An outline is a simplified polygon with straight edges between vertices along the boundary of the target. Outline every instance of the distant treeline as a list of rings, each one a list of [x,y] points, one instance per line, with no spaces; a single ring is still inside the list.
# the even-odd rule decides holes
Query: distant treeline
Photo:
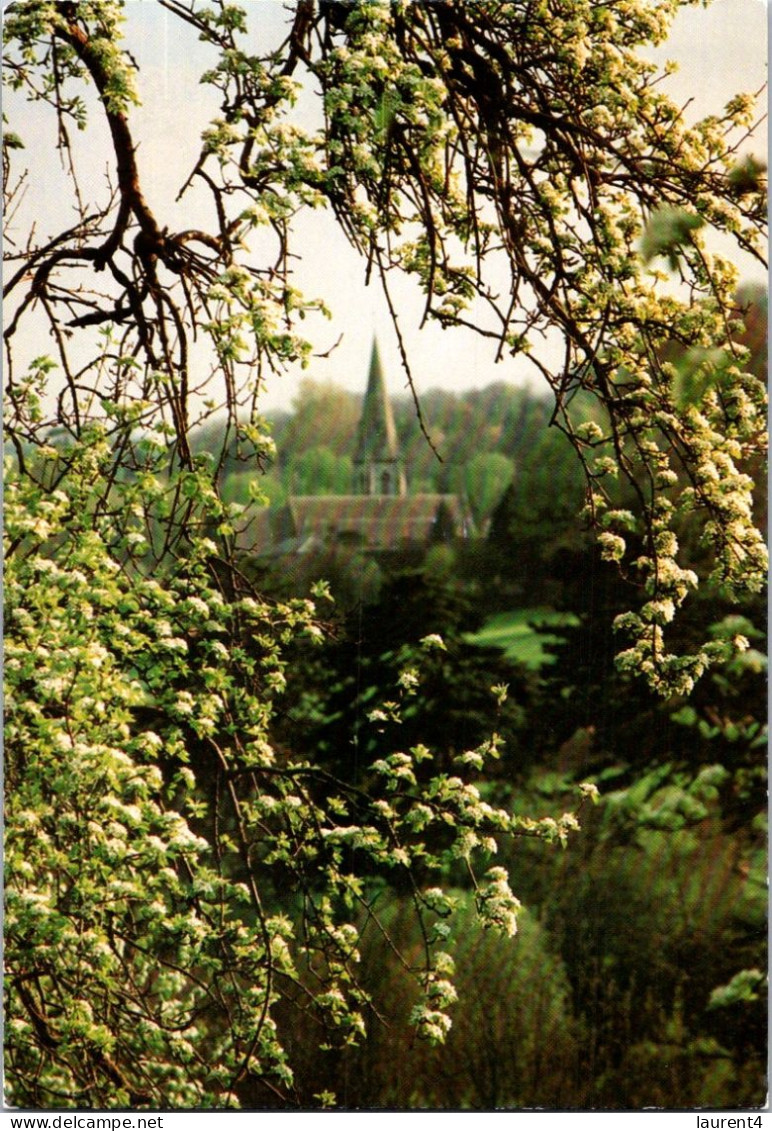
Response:
[[[566,438],[555,428],[549,428],[553,407],[549,399],[526,388],[499,383],[458,393],[435,388],[421,395],[421,410],[434,450],[427,442],[411,398],[403,394],[392,397],[395,422],[410,493],[434,492],[459,494],[465,498],[480,528],[485,526],[510,483],[515,482],[530,493],[557,489],[570,499],[574,513],[582,501],[581,475]],[[305,379],[291,410],[272,413],[267,422],[277,451],[261,472],[253,462],[239,460],[234,446],[223,467],[222,488],[226,501],[248,503],[257,485],[272,505],[281,505],[289,494],[346,494],[352,491],[353,473],[352,461],[363,398],[331,383]],[[199,441],[216,444],[214,423]]]
[[[435,387],[420,394],[421,413],[432,445],[425,437],[412,398],[405,393],[391,396],[401,455],[404,461],[410,493],[428,492],[455,493],[465,498],[479,527],[484,530],[508,486],[514,482],[519,496],[535,499],[548,495],[552,508],[575,515],[583,501],[584,480],[569,443],[556,427],[549,427],[555,407],[552,397],[527,388],[499,382],[457,393]],[[333,383],[305,378],[290,410],[273,411],[266,420],[276,451],[259,469],[252,458],[240,459],[236,437],[222,466],[221,485],[226,501],[248,503],[257,487],[271,505],[281,505],[290,494],[346,494],[352,491],[353,473],[352,461],[363,398]],[[737,293],[745,328],[738,339],[751,350],[747,368],[759,375],[767,371],[767,295],[763,287],[747,286]],[[197,443],[211,451],[220,451],[223,426],[214,421],[198,432]],[[599,406],[583,393],[572,404],[573,420],[599,419]],[[678,347],[674,345],[674,357],[681,356]],[[682,359],[688,370],[689,358]]]

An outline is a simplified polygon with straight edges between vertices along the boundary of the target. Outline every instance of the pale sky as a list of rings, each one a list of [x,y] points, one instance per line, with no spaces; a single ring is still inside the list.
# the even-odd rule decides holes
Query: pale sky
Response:
[[[151,0],[128,0],[125,39],[140,68],[138,84],[144,106],[132,112],[134,136],[140,140],[138,159],[145,194],[160,223],[175,228],[190,227],[196,199],[187,196],[179,206],[173,198],[198,155],[200,132],[216,109],[216,92],[197,83],[201,71],[211,64],[212,55],[197,42],[194,32]],[[405,384],[395,337],[379,286],[364,287],[364,265],[351,250],[331,218],[317,213],[298,222],[294,249],[303,255],[297,270],[297,286],[309,296],[321,296],[333,310],[333,321],[308,321],[302,326],[323,353],[343,334],[343,341],[328,360],[315,360],[307,371],[297,370],[273,379],[263,399],[263,410],[289,406],[303,376],[332,381],[357,393],[364,389],[373,333],[377,334],[391,393],[399,393]],[[767,10],[763,0],[717,0],[708,8],[687,8],[678,15],[669,44],[655,56],[679,60],[680,71],[669,79],[666,89],[679,104],[693,98],[691,113],[695,118],[719,110],[739,90],[758,90],[766,80]],[[394,279],[391,286],[403,316],[403,331],[409,340],[412,369],[419,392],[440,385],[453,391],[498,381],[523,382],[528,363],[507,359],[495,366],[491,343],[472,334],[430,326],[417,333],[423,298],[411,282]],[[36,215],[41,230],[62,218],[57,206],[65,191],[61,176],[47,156],[45,176],[35,178],[25,205]],[[260,26],[269,42],[276,42],[288,17],[280,0],[246,0],[245,6],[259,8]],[[103,185],[109,151],[101,158],[99,133],[86,132],[80,156],[91,168],[85,184]],[[39,110],[25,108],[21,123],[10,122],[22,135],[53,130]],[[752,267],[747,277],[760,278],[758,267]],[[765,136],[754,149],[763,153]]]

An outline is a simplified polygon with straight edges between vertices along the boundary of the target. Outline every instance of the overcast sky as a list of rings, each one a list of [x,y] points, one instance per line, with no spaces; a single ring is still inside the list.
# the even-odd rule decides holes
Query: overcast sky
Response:
[[[174,229],[191,226],[192,199],[175,206],[173,198],[198,155],[200,134],[210,114],[216,113],[216,92],[197,83],[201,71],[211,64],[211,54],[197,42],[194,33],[152,0],[128,0],[125,38],[141,69],[138,83],[143,104],[133,115],[134,135],[140,140],[139,163],[145,194],[160,222]],[[364,288],[364,268],[332,221],[316,215],[300,223],[294,249],[303,253],[296,284],[307,294],[322,296],[333,310],[334,322],[303,327],[314,334],[314,346],[324,353],[342,333],[344,339],[329,360],[316,360],[305,375],[334,382],[356,392],[363,391],[373,334],[377,334],[391,392],[399,392],[405,384],[394,334],[378,285]],[[668,80],[668,92],[681,104],[693,99],[690,113],[695,117],[719,110],[739,90],[758,90],[766,80],[767,10],[763,0],[715,0],[708,9],[697,7],[680,12],[667,47],[656,52],[657,58],[678,60],[680,71]],[[422,311],[421,297],[411,283],[394,283],[393,289],[404,312],[404,328],[410,340],[413,371],[420,391],[439,385],[456,390],[500,380],[523,381],[527,363],[508,359],[494,366],[491,343],[472,335],[429,327],[419,334],[415,331]],[[37,178],[26,202],[42,226],[56,218],[58,200],[65,187],[57,170],[49,166],[45,176]],[[281,0],[246,0],[258,13],[266,42],[277,42],[288,17]],[[303,374],[299,370],[273,380],[264,397],[263,408],[289,407]],[[107,161],[89,135],[86,155],[95,192],[102,181]],[[34,110],[24,109],[25,123],[11,125],[23,134],[43,127]],[[758,267],[749,269],[759,279]]]

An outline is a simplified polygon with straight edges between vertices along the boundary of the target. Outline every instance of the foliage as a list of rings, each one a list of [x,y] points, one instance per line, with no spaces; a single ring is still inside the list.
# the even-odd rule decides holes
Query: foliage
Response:
[[[458,905],[455,923],[445,943],[456,972],[454,980],[459,997],[457,1016],[444,1045],[416,1044],[398,1021],[417,1001],[417,992],[379,930],[366,930],[362,940],[362,973],[383,1023],[370,1029],[366,1041],[341,1053],[319,1049],[302,1018],[286,1017],[287,1038],[301,1058],[303,1087],[309,1097],[332,1080],[341,1106],[363,1108],[421,1108],[481,1109],[576,1105],[575,1081],[579,1071],[577,1029],[572,1017],[569,986],[561,959],[551,952],[547,935],[534,916],[522,909],[516,938],[506,939],[474,929],[475,907],[466,892],[451,892]],[[422,943],[405,903],[385,895],[373,912],[404,951],[418,951]]]
[[[354,438],[361,411],[359,400],[331,383],[325,384],[304,377],[299,391],[293,402],[291,415],[286,415],[280,432],[276,434],[282,464],[292,463],[293,459],[318,446],[320,442],[337,457],[352,456]]]
[[[633,0],[617,10],[582,1],[566,12],[551,5],[297,1],[283,43],[265,49],[241,7],[158,0],[183,34],[198,35],[212,61],[202,80],[219,105],[177,200],[150,205],[133,124],[140,74],[121,41],[122,6],[112,0],[19,0],[4,20],[7,112],[23,124],[4,136],[6,413],[7,815],[6,1008],[9,1100],[23,1106],[237,1106],[259,1083],[281,1103],[293,1102],[293,1069],[275,1019],[288,1006],[313,1016],[331,1044],[361,1040],[370,1002],[357,974],[359,935],[385,885],[407,894],[422,946],[401,956],[420,992],[404,1022],[431,1042],[448,1036],[455,993],[444,939],[458,912],[445,886],[461,874],[482,923],[513,936],[519,904],[494,853],[510,836],[563,844],[578,824],[573,809],[538,819],[488,798],[486,767],[499,742],[489,733],[464,746],[398,737],[417,722],[422,673],[440,681],[444,646],[435,629],[391,648],[389,680],[369,702],[364,727],[396,736],[365,768],[363,784],[318,763],[317,750],[275,742],[289,658],[323,635],[314,601],[267,599],[242,574],[233,554],[241,497],[221,498],[222,479],[271,458],[274,444],[257,408],[263,381],[312,355],[297,320],[329,313],[293,286],[293,222],[300,213],[327,207],[387,290],[390,271],[409,272],[425,292],[427,318],[480,331],[498,356],[527,355],[553,391],[556,417],[585,469],[602,551],[640,580],[644,603],[618,621],[634,638],[621,659],[659,690],[686,694],[711,661],[737,663],[743,632],[689,639],[683,655],[667,654],[663,631],[699,580],[680,560],[675,518],[694,512],[711,549],[699,569],[721,581],[729,600],[762,585],[765,556],[751,508],[751,469],[763,450],[763,385],[747,367],[734,298],[736,271],[702,239],[713,228],[760,258],[763,220],[761,167],[737,164],[754,113],[749,96],[687,129],[642,50],[664,39],[674,0]],[[31,216],[25,186],[44,181],[35,122],[57,140],[63,208]],[[651,255],[677,266],[675,281],[643,262],[640,243],[657,208],[674,210]],[[308,128],[293,117],[304,80],[323,110]],[[638,499],[635,512],[609,505],[618,474]],[[697,361],[687,385],[668,351],[672,343]],[[559,335],[564,359],[556,367],[547,347]]]
[[[274,476],[269,473],[261,474],[257,480],[254,471],[233,472],[223,477],[221,491],[223,502],[234,503],[246,509],[255,504],[255,496],[257,495],[261,509],[266,506],[282,506],[286,501],[286,492],[281,482]]]
[[[753,864],[753,882],[746,881],[746,866],[753,856],[749,845],[720,831],[713,819],[680,831],[644,831],[632,845],[615,841],[613,823],[601,805],[574,850],[545,868],[533,859],[521,873],[527,901],[540,907],[547,936],[565,963],[588,1087],[583,1106],[606,1109],[672,1105],[697,1106],[755,1107],[764,1102],[766,1066],[765,1003],[732,1001],[730,987],[758,986],[753,964],[764,961],[766,925],[763,860]],[[747,965],[744,978],[735,972]]]
[[[464,471],[466,495],[470,502],[474,519],[479,529],[484,527],[487,520],[506,489],[512,481],[513,469],[511,462],[504,456],[494,453],[480,453],[467,464]]]
[[[720,594],[704,595],[681,623],[681,631],[702,635],[744,632],[752,647],[717,669],[689,695],[663,701],[614,668],[610,621],[624,597],[612,566],[577,555],[566,563],[565,605],[581,615],[581,622],[561,628],[562,641],[547,645],[556,662],[544,668],[522,740],[538,749],[529,782],[520,780],[512,796],[552,798],[553,812],[559,812],[567,785],[579,777],[597,784],[602,800],[571,853],[545,866],[526,851],[511,861],[519,892],[528,906],[539,909],[550,940],[566,964],[580,1036],[580,1054],[592,1081],[582,1104],[602,1108],[668,1105],[674,1097],[688,1106],[757,1106],[766,1092],[766,1001],[757,994],[757,972],[767,966],[766,899],[766,664],[762,608],[753,600],[728,619]]]
[[[474,600],[458,582],[425,569],[400,571],[383,582],[376,600],[361,600],[351,609],[320,649],[304,648],[293,660],[288,689],[288,708],[282,718],[281,733],[288,746],[295,746],[302,734],[324,765],[332,767],[338,775],[362,784],[368,779],[368,766],[399,743],[432,751],[418,772],[419,779],[439,767],[450,769],[455,759],[489,738],[492,723],[497,731],[482,787],[492,778],[510,778],[513,768],[524,756],[520,734],[529,697],[529,679],[525,671],[503,661],[497,650],[468,642],[480,619]],[[378,728],[367,725],[371,710],[385,687],[397,686],[407,670],[420,680],[421,696],[404,705],[397,728],[388,715],[379,719]],[[415,658],[423,640],[430,639],[435,626],[442,625],[442,646],[427,651],[418,662]],[[506,685],[508,693],[498,704],[490,688]]]
[[[558,643],[561,638],[558,634],[564,626],[575,626],[577,622],[575,614],[559,613],[549,609],[533,608],[495,614],[487,620],[482,628],[470,638],[471,642],[484,646],[500,648],[508,659],[537,670],[546,664],[554,662],[555,656],[544,649],[546,645]]]
[[[114,554],[116,535],[137,549],[140,533],[116,529],[116,517],[94,509],[93,473],[113,455],[96,441],[72,450],[70,472],[55,492],[46,493],[12,468],[7,475],[7,722],[6,953],[10,1098],[26,1106],[234,1106],[255,1076],[279,1096],[292,1095],[292,1075],[271,1014],[278,999],[297,999],[343,1042],[359,1039],[367,997],[358,985],[356,908],[366,907],[384,877],[409,889],[426,944],[419,958],[404,959],[425,994],[411,1016],[418,1033],[440,1040],[451,1024],[445,1008],[455,1000],[443,957],[444,922],[453,911],[440,886],[448,868],[463,863],[473,884],[482,922],[514,934],[518,904],[500,867],[474,878],[473,859],[489,860],[500,834],[565,838],[576,820],[534,822],[490,805],[466,778],[468,765],[481,770],[495,743],[458,754],[452,771],[421,774],[418,764],[433,760],[425,746],[387,755],[373,763],[369,793],[318,768],[300,752],[281,757],[269,744],[273,703],[285,684],[285,646],[299,635],[319,636],[311,601],[269,604],[243,591],[230,592],[209,537],[188,535],[185,558],[164,562],[164,573],[144,574]],[[395,699],[371,703],[371,717],[399,724],[399,699],[413,696],[421,654],[442,648],[437,636],[425,640],[394,688]],[[119,515],[156,494],[152,481],[120,485]]]
[[[318,445],[304,451],[291,466],[290,473],[293,494],[302,495],[325,494],[350,494],[352,489],[353,475],[353,466],[350,457],[344,456],[338,457],[327,445]]]

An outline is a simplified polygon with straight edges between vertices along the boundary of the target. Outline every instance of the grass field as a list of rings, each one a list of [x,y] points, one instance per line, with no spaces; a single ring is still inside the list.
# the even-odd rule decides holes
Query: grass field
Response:
[[[507,658],[536,670],[545,664],[554,662],[554,658],[544,651],[544,645],[560,639],[559,632],[552,631],[561,627],[579,624],[578,618],[572,613],[560,613],[548,608],[536,607],[493,614],[479,632],[468,636],[469,643],[500,648]]]

